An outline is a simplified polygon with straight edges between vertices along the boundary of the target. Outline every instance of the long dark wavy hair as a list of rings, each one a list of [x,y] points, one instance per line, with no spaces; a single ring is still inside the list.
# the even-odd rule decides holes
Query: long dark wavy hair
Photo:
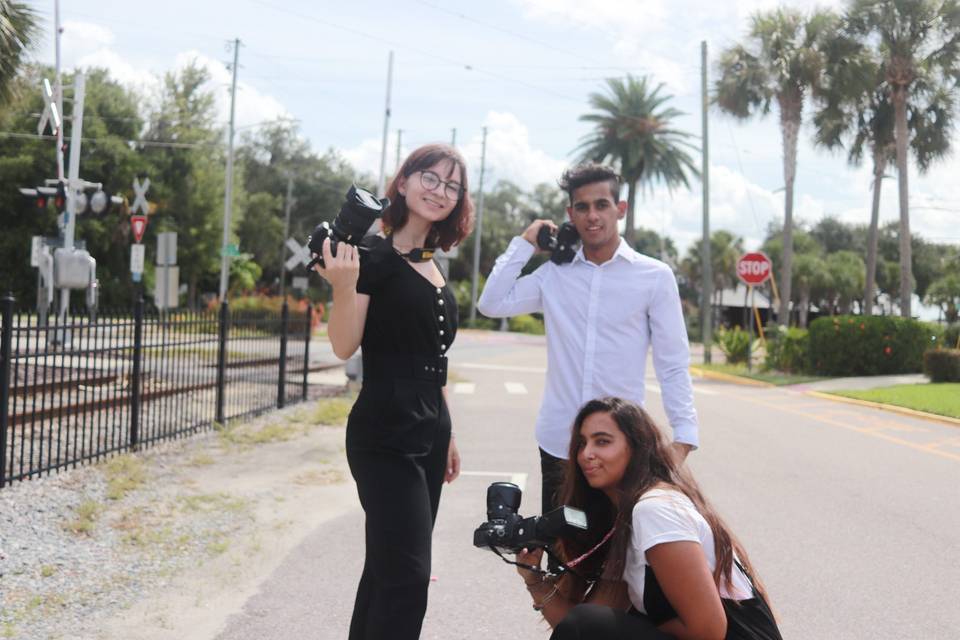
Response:
[[[428,144],[413,151],[405,160],[389,185],[385,194],[390,200],[390,204],[381,217],[385,230],[397,231],[406,224],[409,212],[405,198],[399,191],[399,182],[401,177],[409,179],[413,174],[430,168],[443,160],[447,160],[460,169],[463,191],[457,203],[451,212],[444,220],[433,223],[426,239],[426,247],[431,248],[441,247],[445,252],[471,234],[473,223],[474,206],[469,191],[468,176],[464,159],[454,147],[444,144]],[[440,178],[450,179],[448,175]]]
[[[665,484],[687,496],[707,522],[713,533],[716,565],[713,576],[719,590],[721,584],[731,587],[734,554],[746,570],[759,594],[769,603],[765,590],[750,562],[745,550],[703,495],[689,471],[675,461],[668,442],[650,416],[638,405],[619,398],[607,397],[586,402],[576,417],[569,449],[568,463],[560,497],[561,503],[586,511],[590,526],[588,531],[561,540],[561,556],[568,561],[582,555],[598,544],[612,527],[616,527],[611,540],[579,565],[580,573],[597,577],[608,585],[621,581],[631,540],[633,508],[643,495],[658,485]],[[590,487],[577,461],[582,442],[581,429],[586,418],[598,412],[609,414],[626,438],[632,453],[619,486],[619,504],[613,504],[603,491]],[[567,573],[562,587],[567,596],[575,600],[583,598],[587,584]]]

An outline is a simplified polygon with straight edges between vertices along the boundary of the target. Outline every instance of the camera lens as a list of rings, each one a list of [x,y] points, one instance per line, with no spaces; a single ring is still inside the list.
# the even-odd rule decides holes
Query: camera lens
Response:
[[[488,520],[503,519],[510,515],[517,513],[521,500],[522,494],[520,489],[517,485],[506,482],[499,482],[489,485],[487,493],[487,514]]]

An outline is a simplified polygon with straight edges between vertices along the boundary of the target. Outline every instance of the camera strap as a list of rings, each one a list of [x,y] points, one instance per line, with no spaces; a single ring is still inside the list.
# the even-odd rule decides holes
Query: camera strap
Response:
[[[400,256],[412,262],[417,263],[426,262],[433,258],[436,251],[435,249],[415,248],[407,252],[401,252],[394,247],[395,252]]]
[[[589,557],[608,541],[613,536],[616,527],[614,526],[604,537],[603,539],[587,552],[575,559],[567,563],[567,568],[573,568]]]

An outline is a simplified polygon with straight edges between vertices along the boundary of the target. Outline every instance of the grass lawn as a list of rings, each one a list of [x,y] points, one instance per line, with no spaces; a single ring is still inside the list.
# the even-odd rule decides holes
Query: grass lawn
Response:
[[[955,418],[960,418],[960,383],[931,383],[925,384],[899,385],[877,389],[858,391],[841,391],[833,393],[841,396],[893,405]]]
[[[768,383],[778,386],[797,384],[826,379],[822,377],[808,375],[790,374],[777,371],[763,371],[757,366],[748,372],[745,364],[710,363],[712,364],[698,364],[693,366],[706,370],[737,376]]]

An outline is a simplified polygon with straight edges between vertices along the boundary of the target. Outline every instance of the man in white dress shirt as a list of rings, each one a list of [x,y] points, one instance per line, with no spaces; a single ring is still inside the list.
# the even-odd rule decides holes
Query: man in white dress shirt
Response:
[[[559,184],[569,195],[568,216],[578,231],[582,244],[572,261],[563,265],[548,261],[529,275],[517,277],[537,248],[536,239],[541,226],[556,227],[550,220],[536,220],[512,242],[496,262],[477,305],[487,317],[507,317],[535,312],[544,313],[548,361],[545,390],[535,429],[541,460],[543,513],[554,506],[567,455],[572,425],[577,411],[588,400],[604,396],[617,396],[644,405],[646,357],[650,346],[664,406],[675,437],[673,445],[681,459],[698,446],[698,426],[689,371],[689,347],[675,275],[666,264],[632,250],[618,234],[618,221],[625,216],[627,202],[620,200],[620,178],[611,168],[589,162],[566,170]]]

